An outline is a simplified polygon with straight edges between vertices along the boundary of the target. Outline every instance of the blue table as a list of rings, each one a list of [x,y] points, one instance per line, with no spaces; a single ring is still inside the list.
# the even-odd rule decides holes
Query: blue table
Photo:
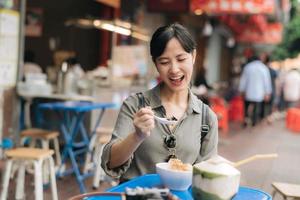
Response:
[[[64,138],[65,142],[64,148],[62,154],[62,165],[58,171],[57,174],[59,177],[70,174],[75,173],[77,181],[79,185],[81,194],[87,191],[86,190],[83,180],[88,177],[94,173],[89,173],[81,174],[76,157],[77,155],[82,154],[88,152],[88,150],[90,139],[95,133],[96,129],[99,125],[103,116],[105,110],[111,108],[115,108],[117,104],[111,103],[96,103],[88,102],[68,101],[66,102],[43,103],[38,106],[41,111],[46,110],[50,110],[55,111],[58,115],[60,119],[60,128]],[[97,110],[101,110],[101,111],[96,121],[95,127],[90,135],[87,132],[84,125],[84,118],[85,114],[93,110]],[[69,157],[72,165],[70,169],[61,171],[61,169],[64,164]]]
[[[122,192],[127,187],[133,187],[133,188],[137,186],[146,187],[153,187],[162,185],[160,178],[158,174],[149,174],[147,175],[141,176],[112,188],[107,191],[110,192]],[[236,196],[232,199],[235,200],[247,200],[245,199],[254,200],[270,200],[272,199],[270,195],[262,191],[255,189],[244,187],[240,187],[238,192]],[[172,193],[176,195],[180,198],[186,200],[191,200],[193,199],[191,195],[191,190],[187,190],[189,191],[172,191]]]
[[[109,192],[113,193],[120,192],[124,192],[125,188],[127,187],[134,188],[138,186],[143,187],[158,187],[162,185],[159,175],[155,174],[148,174],[136,178],[124,183],[117,186],[111,188],[106,191]],[[272,200],[271,196],[268,194],[260,190],[246,187],[240,187],[238,192],[232,200]],[[105,194],[99,195],[97,197],[96,193],[95,195],[91,195],[83,199],[88,200],[121,200],[121,196],[105,196]],[[177,195],[180,199],[187,200],[193,200],[193,198],[191,194],[191,190],[186,190],[188,191],[172,191],[173,194]]]

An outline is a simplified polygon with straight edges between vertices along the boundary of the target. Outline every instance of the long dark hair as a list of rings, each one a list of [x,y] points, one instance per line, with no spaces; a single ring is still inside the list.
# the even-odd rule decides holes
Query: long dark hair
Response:
[[[191,53],[195,48],[196,50],[196,43],[194,39],[185,27],[177,23],[174,23],[167,26],[163,26],[157,29],[154,33],[151,40],[150,45],[150,51],[152,58],[153,62],[163,53],[167,44],[172,38],[176,38],[182,46],[184,50],[188,53]]]

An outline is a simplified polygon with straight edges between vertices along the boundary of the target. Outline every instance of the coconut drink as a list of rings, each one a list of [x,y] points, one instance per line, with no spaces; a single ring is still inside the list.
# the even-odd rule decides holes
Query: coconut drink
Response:
[[[232,199],[233,196],[238,192],[240,180],[240,172],[235,168],[228,162],[218,162],[204,161],[194,165],[193,168],[193,179],[192,188],[193,196],[195,200],[227,200]]]

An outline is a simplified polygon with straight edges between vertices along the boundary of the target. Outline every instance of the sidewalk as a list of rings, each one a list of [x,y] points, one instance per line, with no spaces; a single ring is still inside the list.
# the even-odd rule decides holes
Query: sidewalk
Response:
[[[290,133],[285,127],[284,120],[279,120],[270,125],[266,124],[260,124],[253,128],[241,129],[239,125],[235,124],[232,126],[228,138],[220,138],[219,151],[220,155],[232,161],[237,161],[256,154],[272,153],[276,153],[280,156],[276,159],[258,160],[244,165],[238,168],[241,172],[241,185],[261,189],[271,194],[272,192],[271,183],[274,181],[279,181],[300,184],[300,134]],[[69,176],[62,179],[57,179],[57,183],[59,198],[64,200],[72,196],[79,194],[79,188],[74,176]],[[32,175],[29,175],[26,181],[26,199],[34,199],[33,193],[34,189]],[[89,193],[90,192],[102,191],[111,186],[107,183],[102,183],[98,190],[92,190],[92,178],[90,178],[85,182]],[[51,199],[51,190],[49,188],[44,191],[44,199],[49,200]],[[9,199],[14,199],[15,188],[10,186]],[[282,198],[278,194],[274,200],[281,200]]]
[[[271,194],[273,190],[272,191],[271,183],[275,181],[286,182],[300,184],[300,133],[296,134],[291,132],[285,128],[284,120],[276,121],[269,125],[267,124],[260,124],[253,128],[247,128],[243,130],[236,130],[238,131],[231,130],[230,137],[226,139],[221,140],[219,148],[219,154],[228,159],[233,161],[237,161],[246,158],[255,154],[277,153],[279,158],[263,160],[257,160],[239,167],[241,174],[241,185],[261,189]],[[278,196],[273,199],[278,200],[283,199]]]

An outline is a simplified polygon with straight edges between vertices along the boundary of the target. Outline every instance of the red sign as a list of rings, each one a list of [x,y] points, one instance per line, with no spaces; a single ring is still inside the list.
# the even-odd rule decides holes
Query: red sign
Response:
[[[276,44],[280,43],[282,40],[282,33],[283,29],[282,24],[278,23],[272,23],[266,25],[266,29],[262,32],[257,29],[250,26],[244,27],[244,29],[241,33],[236,35],[235,37],[238,42],[243,42],[250,43],[248,42],[255,43],[275,44]]]
[[[282,33],[283,29],[281,23],[268,23],[265,15],[252,15],[247,17],[249,18],[241,20],[240,21],[239,17],[231,15],[224,15],[217,18],[227,26],[230,30],[231,29],[237,41],[242,42],[263,43],[272,44],[276,44],[281,42],[282,38]]]
[[[273,0],[190,0],[190,9],[194,12],[199,10],[200,11],[206,12],[206,13],[215,15],[220,14],[274,14],[275,10],[275,1]]]
[[[148,0],[147,3],[147,7],[149,12],[188,12],[189,10],[189,1],[187,0]]]

